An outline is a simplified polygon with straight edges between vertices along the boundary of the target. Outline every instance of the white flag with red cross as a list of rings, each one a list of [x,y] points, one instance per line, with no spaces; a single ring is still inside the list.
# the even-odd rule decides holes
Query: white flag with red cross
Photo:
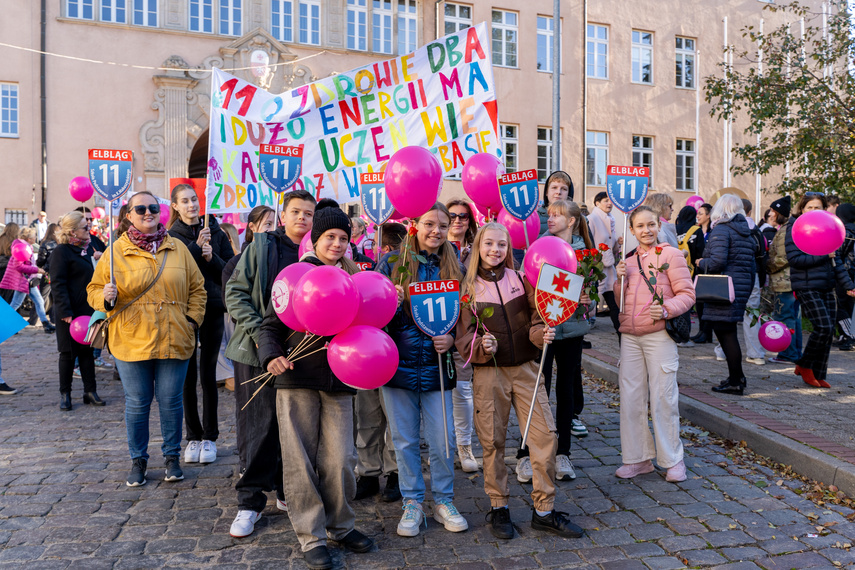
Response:
[[[549,264],[543,264],[539,273],[535,294],[536,305],[538,312],[546,324],[550,327],[555,327],[570,318],[577,309],[582,290],[584,279],[576,274]]]

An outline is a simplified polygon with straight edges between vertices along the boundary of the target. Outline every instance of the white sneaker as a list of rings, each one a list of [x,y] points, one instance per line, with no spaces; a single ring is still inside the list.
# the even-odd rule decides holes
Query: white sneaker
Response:
[[[406,499],[403,507],[404,513],[397,527],[397,534],[406,537],[413,537],[418,536],[421,525],[424,519],[424,513],[421,504],[413,499]]]
[[[285,501],[282,500],[277,498],[276,505],[279,511],[288,512],[288,506]]]
[[[576,474],[568,456],[563,454],[556,455],[556,468],[555,479],[559,481],[570,481],[576,479]]]
[[[518,461],[516,468],[516,475],[518,482],[523,483],[529,483],[533,476],[533,474],[529,457],[524,457]]]
[[[754,358],[748,357],[747,359],[746,357],[746,362],[751,363],[757,365],[765,365],[765,359],[763,358]]]
[[[198,463],[200,460],[201,442],[197,441],[189,441],[185,450],[184,459],[185,463]]]
[[[460,461],[462,471],[469,473],[476,472],[479,470],[479,466],[475,457],[472,451],[471,445],[460,445],[458,448],[458,454]]]
[[[589,434],[587,427],[577,418],[571,420],[571,435],[572,435],[578,438],[587,437]]]
[[[694,342],[690,340],[689,341],[682,343],[677,343],[678,348],[687,348],[694,347],[696,346]]]
[[[468,523],[465,518],[461,515],[457,509],[450,500],[435,503],[434,514],[434,519],[445,527],[445,529],[451,532],[461,532],[468,529]]]
[[[254,525],[261,517],[261,513],[248,510],[239,510],[230,528],[230,536],[237,538],[242,538],[250,535],[254,530]]]
[[[203,440],[201,443],[201,448],[198,459],[199,462],[204,464],[211,463],[215,461],[217,457],[217,450],[215,442],[211,441]]]

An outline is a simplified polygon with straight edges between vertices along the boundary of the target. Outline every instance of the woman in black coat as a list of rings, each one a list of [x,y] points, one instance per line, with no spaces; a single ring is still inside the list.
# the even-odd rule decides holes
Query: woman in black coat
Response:
[[[756,275],[755,258],[756,242],[751,236],[741,199],[732,194],[725,194],[718,200],[711,212],[711,226],[703,256],[696,264],[700,273],[728,275],[732,280],[734,291],[734,303],[704,303],[703,320],[710,322],[727,360],[729,376],[718,386],[712,391],[742,395],[746,383],[742,367],[742,354],[737,335],[737,323],[742,322],[748,300],[752,291]]]
[[[188,445],[185,451],[185,463],[211,463],[217,459],[216,442],[218,438],[218,394],[216,380],[217,359],[224,331],[224,321],[225,307],[222,294],[222,274],[226,264],[234,255],[230,242],[213,216],[208,216],[208,226],[204,227],[200,215],[200,205],[195,190],[187,184],[179,184],[174,187],[171,194],[171,211],[168,226],[169,234],[185,244],[196,261],[204,277],[207,300],[204,320],[197,331],[201,347],[198,364],[198,376],[202,391],[202,417],[200,422],[196,390],[197,378],[197,358],[195,349],[189,362],[184,388],[184,411]]]
[[[823,256],[816,256],[805,253],[796,246],[792,236],[793,226],[797,218],[803,213],[815,210],[826,210],[827,202],[825,195],[808,191],[800,200],[786,227],[785,247],[790,269],[790,276],[792,288],[801,305],[804,314],[812,324],[813,328],[801,358],[796,363],[795,374],[801,376],[806,384],[816,387],[831,388],[826,380],[828,359],[835,326],[835,319],[837,308],[835,289],[839,284],[849,297],[855,296],[855,285],[844,267],[843,260],[837,257],[839,252]]]
[[[74,318],[92,315],[93,311],[87,300],[87,286],[92,278],[94,270],[92,259],[87,253],[90,237],[88,224],[82,212],[72,211],[61,218],[57,238],[58,244],[49,258],[52,300],[56,319],[56,336],[59,353],[60,409],[69,412],[72,408],[70,395],[76,358],[84,386],[83,403],[104,406],[105,402],[99,398],[96,388],[94,355],[91,347],[76,342],[71,335],[70,326]]]

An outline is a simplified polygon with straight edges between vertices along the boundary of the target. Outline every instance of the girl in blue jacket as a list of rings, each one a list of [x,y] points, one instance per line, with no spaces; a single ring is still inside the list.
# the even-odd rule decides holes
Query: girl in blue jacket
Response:
[[[400,305],[387,330],[399,349],[400,361],[396,375],[381,389],[396,451],[404,513],[397,527],[397,533],[402,536],[418,536],[424,517],[423,503],[426,488],[421,469],[420,432],[423,420],[425,435],[429,448],[432,493],[435,505],[433,517],[449,531],[460,532],[468,529],[468,523],[453,504],[454,460],[445,455],[444,433],[448,434],[450,450],[455,448],[451,391],[454,386],[454,366],[449,350],[453,347],[454,339],[452,334],[430,338],[418,328],[412,318],[409,302],[408,287],[411,282],[462,279],[462,270],[453,247],[447,240],[450,221],[449,211],[442,203],[436,203],[429,211],[417,219],[415,230],[404,243],[401,252],[387,255],[379,264],[378,270],[391,278],[398,289]],[[438,354],[442,355],[445,378],[445,398],[441,398]],[[447,422],[445,431],[442,424],[444,405]],[[417,253],[424,261],[417,260],[413,253]]]

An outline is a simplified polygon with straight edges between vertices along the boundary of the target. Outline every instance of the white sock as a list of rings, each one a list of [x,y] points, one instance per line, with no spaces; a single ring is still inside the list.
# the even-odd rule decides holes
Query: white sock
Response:
[[[544,517],[550,514],[552,512],[550,511],[542,511],[535,509],[538,516],[543,517]]]

